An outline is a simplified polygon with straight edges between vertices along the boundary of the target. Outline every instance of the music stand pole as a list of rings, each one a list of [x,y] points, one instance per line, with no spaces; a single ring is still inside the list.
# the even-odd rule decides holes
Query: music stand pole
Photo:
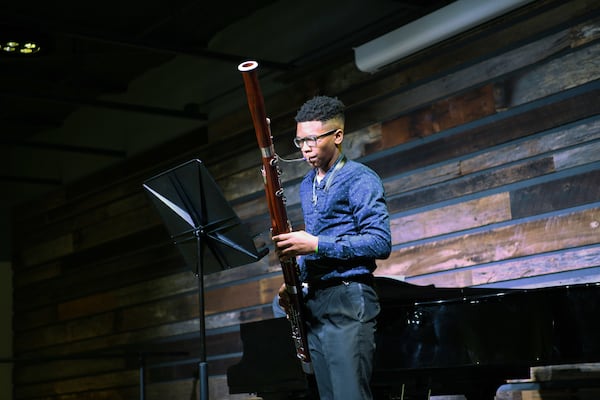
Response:
[[[195,233],[197,244],[197,266],[196,273],[198,281],[198,293],[199,315],[200,350],[200,360],[198,365],[199,369],[199,400],[208,400],[209,396],[208,383],[208,368],[206,360],[206,347],[205,340],[206,336],[205,331],[205,319],[204,315],[205,311],[204,300],[204,283],[203,274],[201,263],[202,263],[201,248],[201,236],[197,230]]]
[[[145,353],[141,352],[139,354],[139,382],[140,400],[145,400],[145,380],[146,360]]]

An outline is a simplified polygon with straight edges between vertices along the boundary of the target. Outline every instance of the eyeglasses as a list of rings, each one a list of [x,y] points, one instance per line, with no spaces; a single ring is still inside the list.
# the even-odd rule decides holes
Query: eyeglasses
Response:
[[[309,147],[315,147],[317,144],[317,140],[324,137],[331,135],[335,133],[340,129],[338,128],[332,130],[319,135],[313,136],[308,136],[303,138],[295,137],[293,140],[294,145],[298,148],[302,148],[305,142]]]

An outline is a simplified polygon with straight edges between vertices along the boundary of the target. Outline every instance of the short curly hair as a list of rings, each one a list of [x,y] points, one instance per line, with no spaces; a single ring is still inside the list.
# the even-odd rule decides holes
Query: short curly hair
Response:
[[[343,122],[344,118],[345,106],[342,101],[336,98],[327,96],[316,96],[305,102],[299,110],[295,118],[296,122],[301,123],[299,122],[318,121],[325,122],[335,118],[339,119]]]

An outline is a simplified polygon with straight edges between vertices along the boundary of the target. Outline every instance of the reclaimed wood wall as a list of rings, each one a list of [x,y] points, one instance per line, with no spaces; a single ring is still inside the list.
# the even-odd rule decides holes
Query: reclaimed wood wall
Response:
[[[282,157],[292,157],[293,116],[300,103],[318,92],[338,96],[349,106],[345,150],[349,157],[368,164],[384,178],[392,220],[394,254],[380,263],[376,274],[401,276],[411,283],[454,287],[477,286],[534,287],[600,281],[600,3],[590,0],[561,1],[541,0],[503,18],[372,75],[358,72],[349,58],[299,77],[284,91],[266,96],[277,150]],[[202,159],[260,248],[269,245],[269,222],[261,178],[257,172],[260,160],[246,103],[238,111],[210,123],[209,127],[70,186],[42,200],[19,208],[15,221],[14,300],[15,356],[31,360],[16,363],[14,371],[15,400],[139,399],[140,354],[144,354],[147,399],[188,399],[197,396],[199,342],[198,281],[173,245],[157,213],[141,189],[144,179],[193,158]],[[240,361],[239,324],[272,318],[271,301],[281,281],[279,265],[272,252],[256,263],[207,275],[204,288],[211,399],[247,398],[243,395],[229,395],[225,375],[227,367]],[[307,167],[301,163],[284,163],[282,177],[293,227],[303,226],[296,196],[298,184]]]

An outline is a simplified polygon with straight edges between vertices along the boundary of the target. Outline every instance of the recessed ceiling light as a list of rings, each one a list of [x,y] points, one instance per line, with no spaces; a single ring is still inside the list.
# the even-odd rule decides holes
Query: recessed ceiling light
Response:
[[[29,54],[33,54],[38,52],[42,49],[38,44],[32,41],[19,42],[12,40],[7,40],[9,41],[0,42],[0,48],[5,52],[10,53]]]

